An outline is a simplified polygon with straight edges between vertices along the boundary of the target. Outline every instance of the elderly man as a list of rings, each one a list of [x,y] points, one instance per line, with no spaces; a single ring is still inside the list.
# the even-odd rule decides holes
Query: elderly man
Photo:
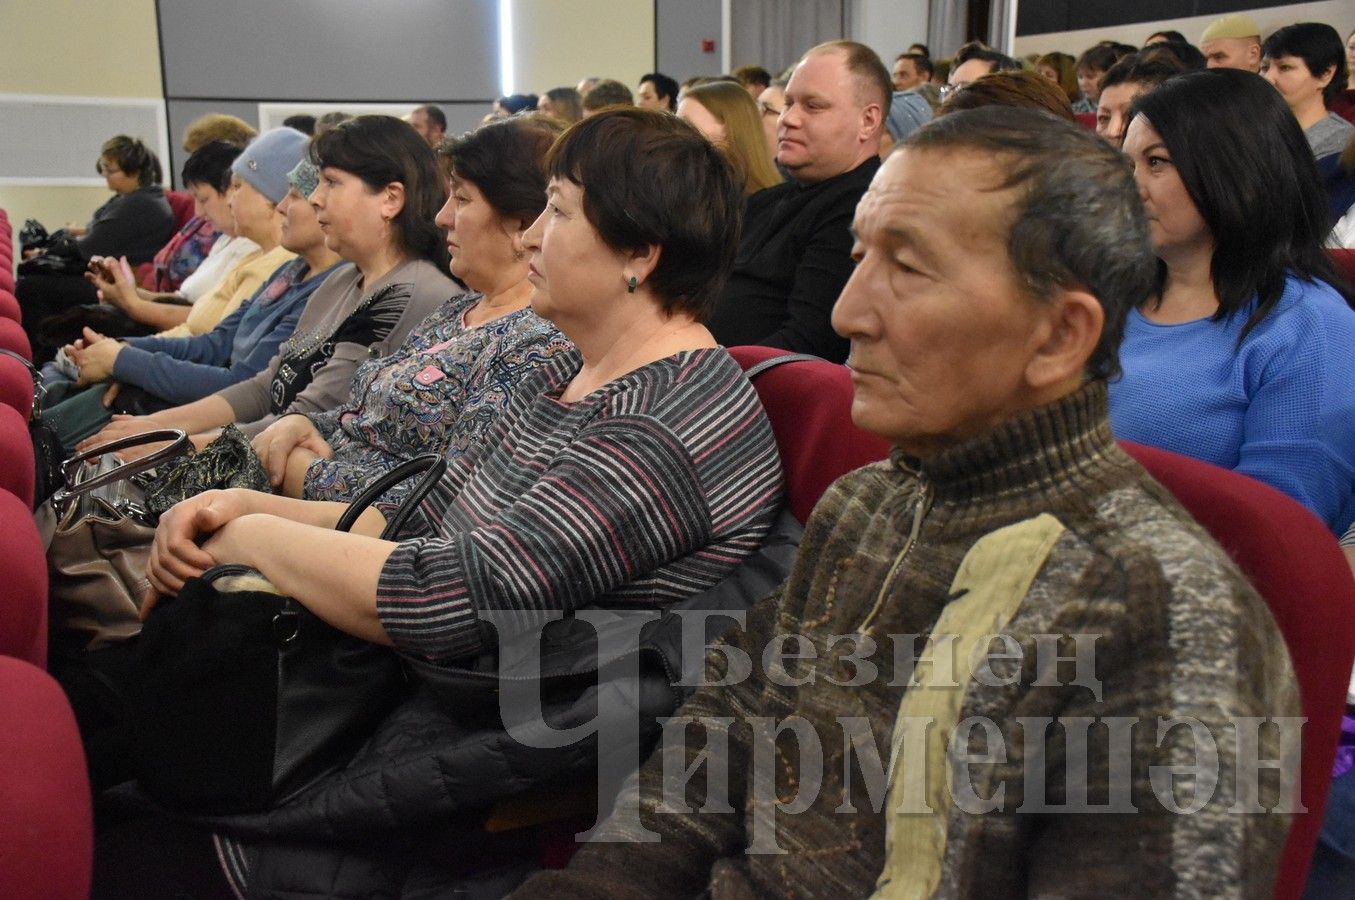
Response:
[[[1260,28],[1252,18],[1244,14],[1233,14],[1215,20],[1203,32],[1200,41],[1200,49],[1205,56],[1207,68],[1234,68],[1259,73],[1261,62],[1261,47]]]
[[[416,108],[410,115],[409,120],[411,125],[429,145],[435,150],[444,138],[447,126],[446,114],[438,107],[430,103]]]
[[[536,876],[520,897],[750,897],[1269,896],[1296,791],[1299,696],[1285,647],[1265,604],[1202,529],[1117,446],[1108,428],[1105,379],[1114,374],[1124,317],[1153,287],[1154,262],[1132,174],[1118,153],[1091,133],[1037,111],[991,107],[944,116],[907,139],[884,165],[856,212],[855,273],[834,309],[833,324],[851,340],[854,422],[894,442],[892,458],[845,476],[827,491],[809,520],[791,578],[707,657],[707,682],[684,707],[610,820],[564,871]]]
[[[777,160],[790,176],[788,181],[750,196],[733,273],[707,325],[722,345],[761,344],[817,355],[840,363],[846,356],[848,343],[833,332],[830,322],[831,307],[851,273],[849,226],[854,208],[880,164],[878,157],[883,126],[893,94],[889,73],[873,50],[856,42],[835,41],[815,46],[800,60],[785,90],[785,105],[778,122]]]

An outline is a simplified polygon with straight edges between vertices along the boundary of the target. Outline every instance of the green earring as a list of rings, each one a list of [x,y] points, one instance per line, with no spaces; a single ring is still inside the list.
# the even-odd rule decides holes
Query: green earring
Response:
[[[636,276],[631,276],[628,282],[628,293],[632,294],[635,292],[638,285],[638,280]]]

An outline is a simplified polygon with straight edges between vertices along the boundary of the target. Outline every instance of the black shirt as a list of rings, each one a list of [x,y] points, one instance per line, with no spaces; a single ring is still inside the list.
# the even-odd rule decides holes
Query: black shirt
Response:
[[[748,198],[743,233],[732,274],[707,325],[722,346],[763,345],[812,354],[837,362],[845,361],[850,343],[833,332],[830,322],[831,310],[852,272],[850,227],[857,204],[881,163],[874,155],[853,170],[819,183],[803,185],[793,180],[757,192]]]

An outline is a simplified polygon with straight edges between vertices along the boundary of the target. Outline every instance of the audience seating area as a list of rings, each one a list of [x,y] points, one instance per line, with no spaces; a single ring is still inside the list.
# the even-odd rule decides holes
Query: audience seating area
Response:
[[[0,355],[0,761],[0,889],[0,896],[16,898],[74,898],[88,896],[92,869],[93,845],[92,805],[83,751],[73,715],[60,687],[45,673],[47,634],[47,577],[43,544],[32,514],[34,460],[26,426],[32,407],[34,385],[29,368],[13,357]],[[20,313],[14,296],[12,231],[5,211],[0,209],[0,347],[28,356],[28,345],[18,321]]]
[[[12,352],[0,355],[0,755],[7,763],[0,771],[0,895],[72,897],[87,893],[91,869],[93,832],[89,788],[78,733],[63,693],[41,670],[46,654],[46,572],[42,542],[31,514],[34,461],[26,423],[33,407],[35,378],[12,290],[12,230],[0,209],[0,347]],[[1322,819],[1345,699],[1347,678],[1355,658],[1355,586],[1348,567],[1323,524],[1290,498],[1244,476],[1158,449],[1126,443],[1125,448],[1207,528],[1265,596],[1289,646],[1299,680],[1307,724],[1299,795],[1306,811],[1297,816],[1285,850],[1276,898],[1300,898]],[[845,367],[819,360],[794,360],[757,375],[753,385],[769,415],[784,464],[790,510],[803,522],[824,490],[840,475],[887,456],[889,444],[851,424],[851,380]],[[746,370],[785,353],[765,347],[736,347],[731,352]],[[1355,275],[1355,251],[1332,251],[1347,274]]]
[[[0,209],[0,761],[0,897],[85,897],[90,894],[94,849],[93,803],[84,752],[72,710],[59,685],[47,674],[48,576],[45,543],[34,515],[36,466],[31,429],[43,392],[16,293],[14,228],[5,209]],[[1286,641],[1299,686],[1305,722],[1298,790],[1302,811],[1296,814],[1284,849],[1274,896],[1286,900],[1302,898],[1325,813],[1355,659],[1355,585],[1350,564],[1325,524],[1291,497],[1241,474],[1152,447],[1122,441],[1122,448],[1146,469],[1220,544],[1266,601]],[[833,481],[858,468],[888,458],[891,444],[852,423],[852,378],[846,366],[816,358],[781,359],[787,351],[761,346],[738,346],[730,351],[749,377],[770,420],[783,465],[788,509],[803,524]],[[540,825],[546,866],[564,866],[576,846],[563,827],[591,812],[592,787],[577,785],[567,798],[552,798],[551,808],[502,806],[490,812],[489,832]],[[195,204],[190,193],[166,191],[177,232],[194,216]],[[1329,251],[1344,275],[1355,284],[1355,249]],[[154,281],[151,262],[135,271],[142,286]],[[1096,113],[1077,112],[1082,126],[1096,130]]]

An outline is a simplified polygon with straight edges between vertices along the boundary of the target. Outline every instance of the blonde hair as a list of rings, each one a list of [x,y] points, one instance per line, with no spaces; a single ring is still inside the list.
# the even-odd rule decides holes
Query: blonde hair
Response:
[[[257,130],[243,120],[231,115],[221,114],[207,114],[191,122],[185,130],[183,137],[183,149],[191,154],[205,145],[214,141],[225,141],[243,148],[258,134]]]
[[[725,126],[726,140],[722,150],[735,166],[744,180],[744,193],[748,195],[783,182],[783,178],[774,165],[768,151],[766,137],[761,124],[759,109],[743,86],[735,82],[712,82],[687,89],[684,99],[696,101]]]

